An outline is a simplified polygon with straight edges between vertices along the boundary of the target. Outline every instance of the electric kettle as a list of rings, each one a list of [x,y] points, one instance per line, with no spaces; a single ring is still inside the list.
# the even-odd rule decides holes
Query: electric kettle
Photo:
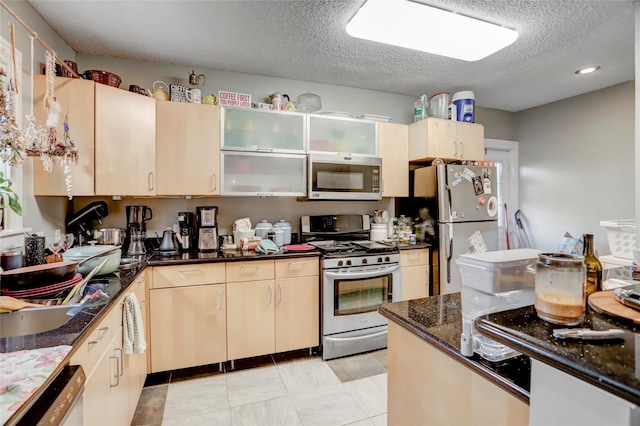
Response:
[[[167,227],[163,233],[163,236],[160,244],[159,251],[165,254],[174,253],[178,253],[178,244],[181,243],[181,239],[180,235],[173,232],[171,228]]]

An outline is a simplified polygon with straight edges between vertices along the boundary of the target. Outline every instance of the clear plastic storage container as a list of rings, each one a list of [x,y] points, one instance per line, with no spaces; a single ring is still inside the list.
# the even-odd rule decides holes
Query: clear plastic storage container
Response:
[[[509,310],[535,304],[535,267],[539,251],[532,249],[511,250],[462,255],[457,260],[461,273],[461,299],[463,327],[461,338],[461,353],[466,356],[471,357],[474,352],[486,359],[493,362],[501,361],[521,354],[511,348],[478,333],[474,326],[474,322],[477,317],[491,313]]]

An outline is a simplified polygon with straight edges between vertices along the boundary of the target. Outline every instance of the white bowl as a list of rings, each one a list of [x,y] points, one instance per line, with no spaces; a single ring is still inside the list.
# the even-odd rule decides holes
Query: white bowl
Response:
[[[98,256],[88,261],[78,268],[78,272],[84,275],[88,273],[101,263],[106,256],[110,260],[95,274],[98,275],[110,274],[119,268],[121,256],[121,250],[115,250],[115,251],[105,256]],[[63,259],[66,261],[72,261],[79,262],[93,255],[104,252],[117,247],[112,245],[98,245],[94,246],[80,246],[71,248],[63,253]]]

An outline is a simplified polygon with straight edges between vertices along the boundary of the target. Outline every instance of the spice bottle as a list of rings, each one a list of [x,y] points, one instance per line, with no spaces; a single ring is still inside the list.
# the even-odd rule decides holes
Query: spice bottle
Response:
[[[602,290],[602,265],[594,253],[593,238],[593,234],[583,234],[583,254],[586,271],[586,295],[587,297],[592,293]]]

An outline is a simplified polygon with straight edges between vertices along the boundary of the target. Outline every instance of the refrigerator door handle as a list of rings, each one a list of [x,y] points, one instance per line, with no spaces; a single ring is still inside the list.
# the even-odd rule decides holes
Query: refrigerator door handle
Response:
[[[448,223],[446,228],[448,232],[448,250],[445,252],[447,261],[447,283],[451,283],[451,262],[453,250],[453,223]],[[446,242],[446,236],[445,239]]]

